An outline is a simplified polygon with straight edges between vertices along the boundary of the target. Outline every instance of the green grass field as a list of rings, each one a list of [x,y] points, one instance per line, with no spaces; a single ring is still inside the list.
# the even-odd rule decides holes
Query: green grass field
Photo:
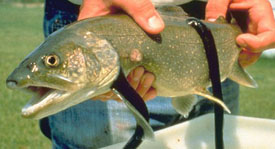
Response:
[[[25,56],[43,41],[42,28],[43,8],[39,7],[28,8],[24,7],[17,7],[6,4],[0,4],[0,70],[0,144],[0,148],[17,148],[21,149],[34,148],[50,148],[51,144],[49,140],[44,137],[40,132],[38,126],[38,121],[25,119],[20,116],[21,109],[26,103],[29,100],[30,96],[21,92],[8,90],[5,85],[5,81],[8,75],[20,62]],[[261,59],[260,61],[247,70],[252,74],[259,85],[259,89],[253,89],[241,87],[240,105],[241,105],[240,109],[241,115],[275,119],[275,91],[275,60],[267,59]]]
[[[22,118],[20,113],[22,107],[30,98],[30,96],[21,92],[13,91],[7,89],[5,85],[5,80],[9,74],[20,62],[25,56],[43,41],[42,26],[43,8],[39,7],[27,8],[20,8],[10,5],[0,4],[0,21],[1,19],[0,28],[0,97],[0,148],[6,149],[9,148],[18,149],[22,149],[47,148],[51,148],[51,142],[41,134],[38,127],[38,120],[31,120]]]
[[[257,89],[253,89],[244,87],[241,87],[240,92],[240,113],[241,115],[257,117],[275,119],[275,59],[269,59],[261,58],[257,63],[247,69],[257,82],[259,86]]]

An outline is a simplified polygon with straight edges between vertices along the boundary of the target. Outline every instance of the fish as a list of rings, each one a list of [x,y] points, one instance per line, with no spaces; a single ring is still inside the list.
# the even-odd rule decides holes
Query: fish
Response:
[[[87,100],[110,91],[113,83],[117,78],[121,70],[126,76],[132,70],[138,66],[142,66],[149,72],[154,73],[155,79],[152,86],[156,89],[158,96],[171,97],[173,108],[184,116],[188,116],[188,114],[197,102],[195,95],[200,95],[218,104],[222,107],[229,113],[231,112],[224,103],[212,95],[207,89],[211,84],[209,77],[208,65],[203,44],[201,39],[196,30],[189,25],[186,21],[189,16],[180,7],[163,7],[158,10],[165,23],[165,28],[160,34],[154,35],[147,34],[134,22],[132,18],[125,14],[115,14],[86,19],[70,24],[52,34],[22,61],[14,71],[7,77],[6,84],[8,88],[22,90],[33,94],[32,98],[22,109],[22,116],[28,118],[40,119],[56,113]],[[236,43],[235,39],[242,31],[236,23],[228,23],[224,18],[220,17],[216,22],[204,22],[211,31],[215,41],[219,60],[221,81],[224,81],[227,77],[241,85],[249,87],[257,87],[256,81],[242,68],[238,62],[238,57],[241,49]],[[137,113],[134,106],[130,106],[130,110]],[[144,121],[144,127],[150,127]],[[136,114],[137,117],[143,117],[139,114]]]

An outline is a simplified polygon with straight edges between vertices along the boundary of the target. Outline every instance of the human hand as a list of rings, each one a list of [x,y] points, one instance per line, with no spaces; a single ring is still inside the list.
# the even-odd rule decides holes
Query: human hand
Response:
[[[206,19],[209,21],[213,21],[220,16],[225,16],[228,9],[235,11],[245,11],[248,13],[247,24],[247,31],[236,38],[236,41],[243,49],[239,57],[239,61],[242,66],[245,67],[252,64],[256,62],[264,50],[275,47],[275,22],[273,14],[271,5],[268,0],[208,0],[206,8]]]
[[[150,0],[136,0],[132,1],[126,0],[83,0],[83,3],[81,7],[79,15],[78,20],[81,20],[86,18],[100,16],[115,13],[122,9],[127,13],[147,32],[151,34],[157,34],[161,32],[164,28],[164,23],[156,10]],[[143,67],[138,67],[133,70],[127,77],[127,79],[131,85],[144,100],[147,100],[155,98],[157,94],[155,89],[151,86],[155,78],[153,74],[145,71]],[[96,97],[93,99],[100,99],[104,101],[110,99],[121,100],[117,96],[112,93],[114,92],[110,92]]]
[[[153,82],[155,78],[153,74],[145,71],[146,70],[142,67],[138,67],[131,71],[130,73],[127,77],[127,79],[130,84],[136,91],[145,101],[155,98],[157,94],[156,90],[152,87],[151,87]],[[94,99],[101,99],[99,100],[105,101],[111,99],[118,100],[116,101],[121,101],[114,93],[110,91],[110,92],[98,96],[93,98]]]
[[[125,11],[128,14],[133,18],[140,27],[144,29],[147,33],[152,34],[157,34],[161,32],[164,28],[164,23],[158,12],[156,11],[154,6],[153,5],[150,0],[83,0],[83,2],[81,6],[79,15],[78,20],[81,20],[87,18],[105,15],[115,13],[121,10]]]

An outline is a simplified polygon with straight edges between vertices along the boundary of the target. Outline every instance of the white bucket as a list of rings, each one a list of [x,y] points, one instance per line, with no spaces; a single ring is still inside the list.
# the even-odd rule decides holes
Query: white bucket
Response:
[[[155,132],[155,141],[146,140],[145,139],[138,149],[215,149],[214,124],[214,114],[207,114],[186,122],[167,128]],[[224,118],[224,148],[227,149],[275,149],[275,120],[268,119],[254,118],[241,116],[225,115]],[[121,149],[127,143],[125,142],[120,143],[103,148],[105,149]]]

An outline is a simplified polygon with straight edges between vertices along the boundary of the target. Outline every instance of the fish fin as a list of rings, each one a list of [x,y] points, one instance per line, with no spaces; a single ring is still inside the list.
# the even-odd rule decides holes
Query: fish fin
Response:
[[[123,97],[125,96],[120,95],[120,93],[115,90],[112,91],[115,93],[121,100],[122,98],[122,100],[130,111],[134,116],[138,125],[141,127],[142,127],[143,131],[144,131],[144,135],[145,139],[154,140],[155,136],[154,137],[154,132],[152,128],[149,123],[149,122],[146,121],[146,120],[135,107],[135,106],[131,104],[128,100]]]
[[[136,120],[138,125],[139,125],[143,128],[144,132],[144,135],[145,139],[154,140],[155,136],[154,137],[154,132],[151,126],[150,125],[145,119],[135,108],[131,103],[126,100],[124,102],[128,108],[132,113],[134,116]]]
[[[214,22],[219,23],[228,23],[226,19],[224,18],[226,17],[220,16],[216,19],[216,21]]]
[[[237,25],[238,25],[238,24],[235,18],[233,17],[231,17],[230,24]]]
[[[256,82],[252,77],[252,76],[247,73],[246,70],[245,70],[240,66],[238,62],[236,62],[233,67],[232,73],[229,76],[230,79],[236,82],[241,85],[248,87],[255,88],[259,87],[258,86]]]
[[[188,16],[188,15],[181,7],[177,6],[167,5],[169,6],[165,5],[167,6],[161,6],[157,8],[157,10],[161,15],[174,16]]]
[[[212,93],[211,93],[207,90],[204,88],[199,88],[193,93],[201,96],[202,96],[219,105],[227,112],[230,114],[231,112],[227,106],[226,106],[224,102],[217,98],[212,95]]]
[[[172,98],[172,104],[175,110],[179,113],[186,118],[188,118],[189,114],[193,107],[197,102],[198,101],[195,95],[185,95],[187,96],[176,97]]]

